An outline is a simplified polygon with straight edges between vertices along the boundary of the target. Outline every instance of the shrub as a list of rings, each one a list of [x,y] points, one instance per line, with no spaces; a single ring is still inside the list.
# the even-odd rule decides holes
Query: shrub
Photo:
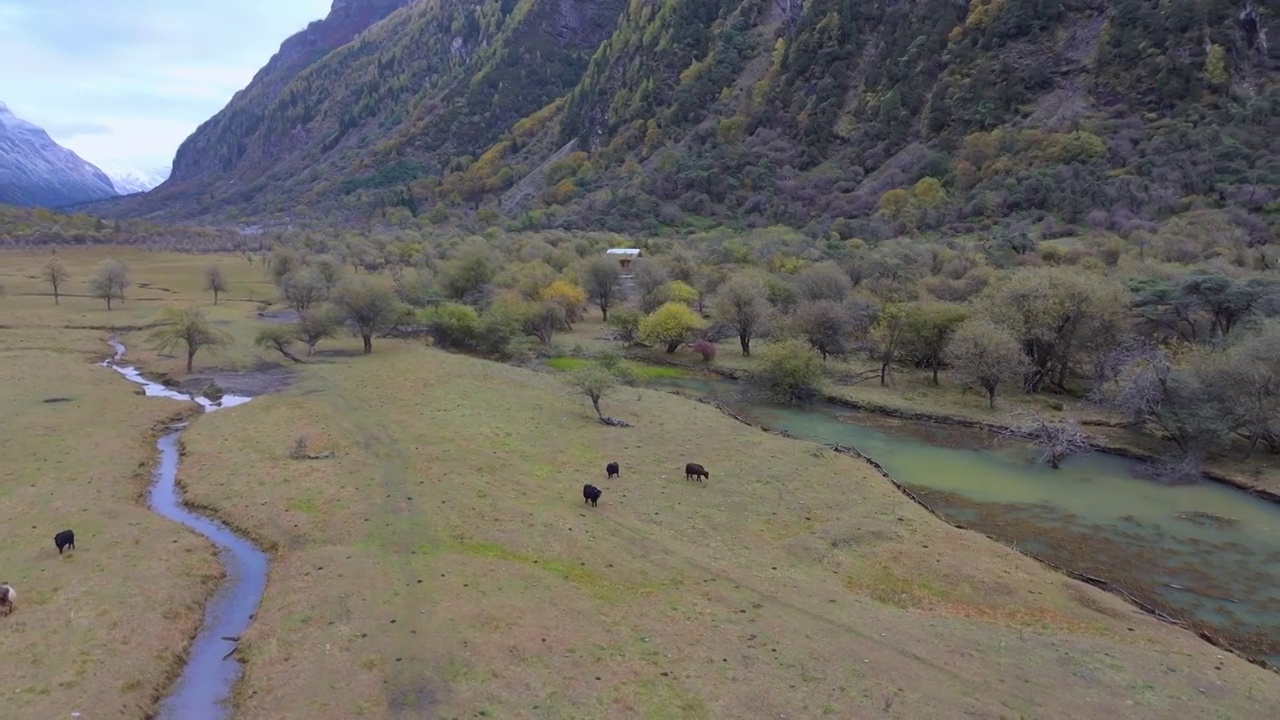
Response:
[[[701,356],[704,362],[711,362],[715,359],[716,353],[716,346],[710,342],[704,339],[700,339],[695,341],[691,344],[690,349]]]
[[[609,317],[608,324],[616,330],[618,339],[628,344],[636,343],[640,325],[645,315],[636,310],[621,309],[616,311]]]
[[[822,374],[820,358],[802,341],[792,339],[766,347],[762,353],[763,361],[761,369],[755,376],[756,381],[775,399],[785,402],[801,402],[813,400],[818,394]]]
[[[705,323],[691,308],[678,302],[667,302],[641,321],[639,329],[639,338],[648,343],[663,344],[667,353],[674,353],[679,346],[684,343],[692,332],[704,327]]]
[[[457,303],[444,303],[438,306],[421,311],[419,317],[436,346],[445,349],[473,349],[477,343],[480,327],[480,317],[474,308]]]
[[[493,304],[479,320],[475,341],[476,349],[485,354],[504,359],[510,359],[522,353],[514,345],[516,340],[521,337],[526,317],[524,305],[517,303],[500,302]]]

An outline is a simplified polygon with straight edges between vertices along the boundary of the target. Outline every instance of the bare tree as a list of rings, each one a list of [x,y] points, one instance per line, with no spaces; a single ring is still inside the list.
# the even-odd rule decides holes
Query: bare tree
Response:
[[[281,277],[278,284],[283,297],[299,315],[306,312],[311,306],[327,299],[329,293],[329,289],[322,277],[314,271],[301,268],[290,272]]]
[[[842,305],[830,300],[818,300],[803,304],[795,311],[795,328],[803,339],[815,350],[819,353],[824,364],[829,356],[840,358],[848,353],[848,344],[852,333],[849,318]]]
[[[795,277],[796,290],[801,300],[806,302],[829,301],[837,303],[845,302],[854,287],[851,278],[838,264],[829,261],[806,267]]]
[[[307,346],[307,356],[313,355],[315,346],[322,340],[333,337],[342,325],[342,320],[336,309],[326,306],[312,308],[300,315],[296,327],[297,338]]]
[[[738,336],[743,356],[750,356],[750,341],[765,329],[771,309],[767,299],[767,289],[763,278],[757,274],[748,272],[735,275],[726,281],[712,301],[713,316],[720,322],[730,327]]]
[[[1000,385],[1019,380],[1026,369],[1027,361],[1018,342],[1009,331],[985,318],[978,317],[967,320],[959,325],[944,352],[944,358],[954,368],[956,376],[966,383],[980,387],[988,393],[989,407],[993,408],[997,389]]]
[[[254,341],[257,346],[278,351],[286,358],[296,363],[304,362],[292,353],[289,349],[293,342],[299,338],[296,328],[276,324],[262,328]]]
[[[366,355],[372,352],[372,338],[373,334],[393,324],[400,313],[400,306],[392,291],[374,279],[365,277],[358,280],[353,278],[339,287],[334,294],[334,304],[346,319],[352,322],[363,341],[363,350]]]
[[[69,279],[70,275],[60,260],[56,257],[51,257],[42,270],[43,278],[51,286],[55,299],[55,304],[60,304],[60,287],[66,283]]]
[[[670,279],[668,271],[660,261],[650,258],[637,258],[632,265],[632,272],[641,310],[646,313],[651,313],[664,303],[666,299],[661,289]]]
[[[186,351],[186,373],[193,373],[193,360],[200,348],[221,346],[231,342],[231,337],[225,332],[213,326],[207,319],[199,308],[189,306],[166,308],[156,328],[151,334],[150,338],[158,351],[165,353],[182,346]]]
[[[89,285],[90,292],[94,297],[105,300],[109,311],[112,309],[112,299],[118,299],[123,303],[125,290],[133,284],[129,276],[127,266],[117,260],[109,259],[100,263],[94,275],[90,280]]]
[[[602,320],[608,322],[608,310],[617,302],[622,299],[621,272],[617,264],[608,258],[600,257],[588,262],[582,269],[581,277],[583,289],[587,292],[588,298],[598,306],[602,313]]]
[[[1034,413],[1020,412],[1013,415],[1020,420],[1016,424],[1000,433],[1000,437],[1023,439],[1028,440],[1043,451],[1038,461],[1047,463],[1054,469],[1060,468],[1061,462],[1071,455],[1087,452],[1092,449],[1092,445],[1078,423],[1072,419],[1066,419],[1060,422],[1054,422]]]
[[[1216,380],[1230,372],[1232,360],[1227,353],[1212,349],[1195,349],[1176,362],[1162,349],[1149,343],[1140,343],[1114,352],[1102,367],[1100,380],[1091,395],[1092,400],[1124,414],[1130,422],[1155,428],[1176,445],[1181,455],[1202,455],[1221,443],[1231,432],[1236,423],[1236,396],[1233,389],[1220,387]]]
[[[218,305],[219,295],[227,290],[227,285],[221,268],[215,264],[210,264],[205,270],[204,274],[205,286],[205,290],[213,292],[214,298],[214,304]]]
[[[566,381],[574,391],[587,397],[590,401],[600,420],[605,421],[600,405],[602,398],[617,385],[617,378],[604,367],[595,364],[576,369],[566,374]]]
[[[523,328],[526,333],[534,337],[544,344],[549,343],[552,339],[556,330],[566,324],[564,311],[562,307],[552,302],[529,303],[523,319]]]

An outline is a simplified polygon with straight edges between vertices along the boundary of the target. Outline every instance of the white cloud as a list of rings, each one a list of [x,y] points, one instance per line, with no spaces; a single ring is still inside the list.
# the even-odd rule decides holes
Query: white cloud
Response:
[[[177,147],[195,128],[222,108],[235,92],[244,87],[290,35],[325,15],[332,0],[228,0],[186,3],[167,0],[0,0],[0,97],[14,113],[45,128],[55,140],[106,170],[158,167],[169,164]]]

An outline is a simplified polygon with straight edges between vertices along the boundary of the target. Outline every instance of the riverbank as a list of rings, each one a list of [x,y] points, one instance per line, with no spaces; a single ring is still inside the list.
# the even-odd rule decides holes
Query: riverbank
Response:
[[[941,512],[914,490],[893,476],[885,466],[853,445],[835,443],[827,446],[835,452],[850,455],[864,461],[903,495],[941,521],[959,529],[977,532],[995,542],[1004,544],[1062,574],[1114,594],[1160,621],[1188,630],[1212,645],[1232,653],[1262,668],[1274,671],[1278,669],[1273,663],[1239,647],[1216,631],[1202,623],[1193,623],[1175,616],[1139,598],[1119,584],[1098,575],[1078,571],[1048,560],[1040,553],[1026,549],[981,529],[973,527]],[[793,439],[813,441],[809,438],[799,438],[789,431],[770,428],[746,418],[723,403],[701,396],[689,398],[711,406],[740,423],[770,434]],[[668,391],[683,396],[685,391],[679,388]],[[1102,538],[1094,536],[1095,543],[1101,542]]]
[[[969,428],[997,434],[1010,430],[1010,425],[954,414],[924,411],[850,397],[848,389],[837,385],[820,397],[823,401],[858,411],[911,421]],[[1228,463],[1211,461],[1205,465],[1204,477],[1208,480],[1226,485],[1256,497],[1280,504],[1280,482],[1273,478],[1242,474]],[[1135,438],[1129,437],[1127,443],[1118,441],[1115,436],[1122,428],[1107,428],[1100,419],[1080,421],[1090,432],[1091,448],[1096,451],[1145,462],[1155,462],[1159,457],[1149,449],[1134,447]],[[750,371],[739,368],[723,367],[708,363],[687,362],[658,357],[656,353],[642,352],[630,352],[625,355],[630,361],[676,368],[692,373],[703,374],[709,373],[724,379],[746,383],[750,377]]]
[[[207,599],[201,625],[182,653],[183,665],[158,705],[157,716],[161,720],[179,720],[192,717],[218,719],[228,717],[230,710],[226,703],[231,697],[241,673],[240,662],[232,658],[240,635],[248,628],[266,586],[268,561],[264,552],[223,523],[194,512],[183,502],[181,489],[177,482],[181,451],[181,436],[189,424],[189,420],[168,425],[156,442],[157,455],[147,505],[158,515],[198,533],[217,547],[223,577],[216,591]],[[141,387],[145,396],[201,407],[203,415],[250,402],[250,397],[226,392],[211,398],[198,394],[199,390],[177,390],[146,378],[139,370],[123,361],[127,349],[114,337],[108,341],[115,351],[112,357],[97,364],[120,374],[125,379]]]

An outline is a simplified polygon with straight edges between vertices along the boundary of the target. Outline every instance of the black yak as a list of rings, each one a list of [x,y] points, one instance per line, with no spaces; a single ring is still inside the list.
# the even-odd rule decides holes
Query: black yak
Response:
[[[60,556],[65,548],[75,550],[75,539],[73,531],[69,529],[56,533],[54,540]]]
[[[607,475],[607,479],[620,476],[620,470],[618,462],[612,462],[607,464],[606,469]]]
[[[709,480],[709,473],[702,465],[695,463],[688,463],[686,466],[686,479],[697,479],[700,481],[704,478]]]
[[[583,490],[584,502],[589,503],[593,506],[596,506],[598,501],[602,494],[601,490],[593,485],[589,484],[585,484]]]

